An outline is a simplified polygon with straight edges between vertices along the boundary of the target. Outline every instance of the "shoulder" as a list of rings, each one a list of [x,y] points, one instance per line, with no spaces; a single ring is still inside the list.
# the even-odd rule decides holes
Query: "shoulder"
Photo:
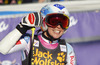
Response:
[[[73,53],[74,53],[74,50],[72,46],[68,43],[66,43],[67,47],[67,50],[68,54]]]
[[[74,50],[73,49],[73,47],[68,43],[66,43],[68,49]]]

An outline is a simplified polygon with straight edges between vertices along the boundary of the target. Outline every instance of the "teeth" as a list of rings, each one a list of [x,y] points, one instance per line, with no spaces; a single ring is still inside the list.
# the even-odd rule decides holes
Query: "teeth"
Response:
[[[57,33],[61,32],[56,30],[53,32]]]

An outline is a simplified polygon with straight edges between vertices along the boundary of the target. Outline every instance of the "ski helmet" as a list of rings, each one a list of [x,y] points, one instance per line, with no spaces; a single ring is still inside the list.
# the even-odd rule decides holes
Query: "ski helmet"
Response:
[[[49,4],[45,6],[40,10],[41,22],[41,27],[42,31],[46,31],[48,28],[48,27],[45,20],[47,20],[44,18],[46,18],[48,14],[49,14],[49,15],[54,13],[55,14],[61,14],[65,16],[69,19],[69,13],[67,9],[66,10],[65,6],[58,4]],[[67,29],[69,26],[69,22],[68,20],[68,24]]]

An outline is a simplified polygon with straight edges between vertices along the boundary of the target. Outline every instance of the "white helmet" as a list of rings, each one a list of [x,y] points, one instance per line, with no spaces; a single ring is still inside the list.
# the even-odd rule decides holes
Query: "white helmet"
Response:
[[[45,6],[40,10],[41,20],[41,27],[42,31],[46,31],[48,28],[48,27],[44,21],[45,18],[47,14],[51,14],[56,13],[63,14],[67,16],[69,19],[69,13],[67,9],[66,10],[65,6],[58,4],[50,4]]]

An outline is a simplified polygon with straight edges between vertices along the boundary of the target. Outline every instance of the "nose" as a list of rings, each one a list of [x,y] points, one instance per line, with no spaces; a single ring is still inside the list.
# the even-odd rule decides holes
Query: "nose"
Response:
[[[57,25],[57,29],[58,27],[60,30],[61,26],[62,25]]]

